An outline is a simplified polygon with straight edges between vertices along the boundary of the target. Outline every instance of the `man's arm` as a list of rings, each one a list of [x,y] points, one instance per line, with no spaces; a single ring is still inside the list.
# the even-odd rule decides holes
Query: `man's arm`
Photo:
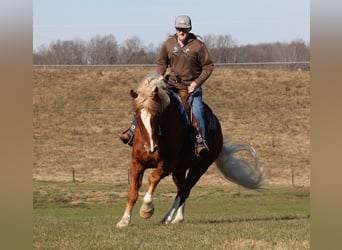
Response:
[[[202,70],[201,73],[198,78],[197,78],[193,81],[196,82],[197,86],[201,86],[209,77],[213,71],[214,67],[214,64],[207,49],[203,43],[201,50],[200,48],[199,54],[200,62],[202,66]]]
[[[167,49],[166,48],[166,44],[164,44],[161,49],[157,59],[156,66],[156,71],[160,76],[164,76],[165,73],[169,64]]]

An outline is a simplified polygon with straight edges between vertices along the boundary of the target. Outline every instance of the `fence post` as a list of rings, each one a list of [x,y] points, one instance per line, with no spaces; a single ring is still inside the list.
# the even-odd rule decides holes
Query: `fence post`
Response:
[[[292,186],[294,189],[294,170],[292,168]]]
[[[72,168],[72,175],[73,181],[75,184],[75,168]]]
[[[130,169],[127,169],[127,172],[128,184],[130,184]]]

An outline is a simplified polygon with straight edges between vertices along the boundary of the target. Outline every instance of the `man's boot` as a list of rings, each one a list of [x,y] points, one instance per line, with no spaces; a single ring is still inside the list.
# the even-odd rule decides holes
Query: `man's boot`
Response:
[[[209,152],[209,149],[205,141],[200,134],[198,134],[196,135],[195,152],[196,156],[200,156],[207,152]]]
[[[136,119],[133,119],[132,123],[129,129],[125,130],[119,137],[123,143],[130,145],[128,146],[133,146],[134,130],[135,132],[136,123]]]

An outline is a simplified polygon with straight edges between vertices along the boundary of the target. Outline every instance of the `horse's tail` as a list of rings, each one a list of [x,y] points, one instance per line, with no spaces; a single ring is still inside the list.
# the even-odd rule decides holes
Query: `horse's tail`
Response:
[[[255,150],[252,146],[248,144],[243,142],[239,142],[231,145],[225,144],[223,146],[220,154],[215,163],[222,174],[225,178],[237,184],[250,189],[255,189],[260,188],[264,180],[263,169],[259,164],[258,156]],[[250,164],[245,158],[248,156],[237,156],[238,151],[244,154],[249,154],[248,158],[253,160]]]

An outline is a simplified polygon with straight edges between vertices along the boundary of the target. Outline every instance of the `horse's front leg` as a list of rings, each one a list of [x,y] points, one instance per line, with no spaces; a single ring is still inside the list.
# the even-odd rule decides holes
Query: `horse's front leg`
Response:
[[[185,203],[190,194],[190,192],[193,187],[204,173],[209,165],[204,165],[204,167],[200,168],[199,167],[192,169],[190,169],[186,177],[186,179],[181,175],[174,175],[174,181],[178,188],[178,190],[176,198],[173,204],[171,209],[164,217],[161,222],[167,224],[172,223],[176,223],[180,222],[184,220],[185,207]]]
[[[148,181],[149,183],[148,190],[144,197],[142,205],[139,212],[141,217],[146,219],[150,218],[153,214],[154,213],[153,196],[154,191],[161,179],[168,175],[168,173],[162,168],[163,164],[159,163],[157,167],[151,174]]]
[[[173,173],[172,177],[174,182],[177,187],[177,195],[171,208],[169,212],[165,215],[161,221],[161,223],[167,224],[172,223],[178,223],[183,221],[184,220],[185,212],[185,202],[181,205],[181,200],[179,195],[180,191],[184,184],[185,180],[185,172],[179,172],[177,173]]]
[[[138,192],[141,186],[144,172],[145,169],[139,164],[132,160],[131,164],[130,175],[130,185],[129,190],[127,195],[127,199],[125,211],[123,216],[121,220],[117,223],[116,227],[119,228],[123,228],[129,226],[131,223],[131,217],[133,208],[138,198]]]
[[[185,200],[182,204],[181,202],[181,198],[178,196],[177,196],[170,210],[162,219],[160,223],[167,224],[173,223],[172,224],[181,222],[184,220],[185,206]]]

